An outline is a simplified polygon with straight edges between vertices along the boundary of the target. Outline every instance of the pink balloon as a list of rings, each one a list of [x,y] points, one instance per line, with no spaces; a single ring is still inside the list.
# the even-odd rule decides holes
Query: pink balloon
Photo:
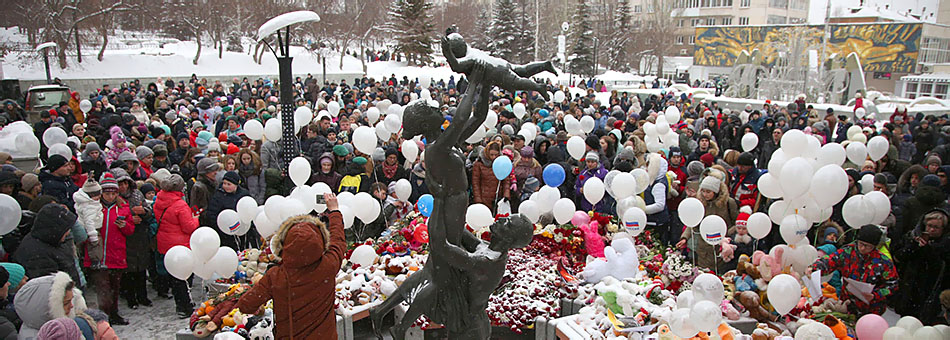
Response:
[[[580,226],[588,224],[590,221],[590,216],[586,213],[582,211],[576,211],[574,215],[571,220],[571,223],[575,226]]]
[[[876,314],[866,314],[858,320],[855,327],[858,338],[862,340],[868,339],[871,340],[882,340],[884,332],[889,328],[888,322],[882,317]]]

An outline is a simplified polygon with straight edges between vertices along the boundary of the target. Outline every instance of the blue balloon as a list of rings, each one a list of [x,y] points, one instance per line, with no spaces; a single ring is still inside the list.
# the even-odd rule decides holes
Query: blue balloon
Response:
[[[418,199],[417,203],[417,207],[421,214],[426,217],[430,216],[432,212],[434,204],[434,197],[430,194],[424,194]]]
[[[492,169],[495,176],[498,180],[502,180],[506,178],[511,173],[513,166],[511,160],[506,156],[498,156],[492,163]]]
[[[564,181],[566,175],[563,168],[558,164],[550,164],[545,167],[543,171],[543,175],[544,183],[549,186],[556,187],[560,186]]]

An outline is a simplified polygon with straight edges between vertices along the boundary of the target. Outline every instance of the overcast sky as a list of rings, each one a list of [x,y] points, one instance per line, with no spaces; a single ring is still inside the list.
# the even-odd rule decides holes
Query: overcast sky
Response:
[[[886,5],[890,5],[890,10],[896,10],[902,13],[911,8],[918,15],[925,6],[927,13],[932,13],[936,11],[938,4],[940,0],[865,0],[865,6],[878,7],[882,8]],[[809,23],[819,24],[824,22],[825,15],[828,1],[832,2],[831,14],[833,14],[842,9],[859,6],[861,2],[860,0],[811,0],[810,4]],[[950,2],[947,2],[944,6],[950,6]],[[928,22],[933,20],[928,18]]]

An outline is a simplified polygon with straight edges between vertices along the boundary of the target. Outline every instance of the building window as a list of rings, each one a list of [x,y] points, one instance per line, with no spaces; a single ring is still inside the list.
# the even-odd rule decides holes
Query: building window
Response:
[[[635,5],[634,8],[634,13],[641,13],[642,11],[642,5]]]
[[[751,0],[740,0],[740,7],[745,8],[751,7]]]
[[[691,26],[695,27],[696,26],[702,25],[703,21],[702,19],[692,19],[691,22]]]
[[[740,26],[741,25],[749,25],[749,18],[747,17],[740,17],[738,22]]]
[[[722,25],[732,25],[732,17],[725,17],[723,18],[722,19]]]
[[[767,24],[771,25],[782,24],[786,24],[787,22],[787,17],[783,16],[773,15],[768,15],[767,20]]]
[[[938,84],[935,86],[934,97],[941,99],[947,98],[946,97],[948,93],[948,84]]]
[[[695,36],[689,36],[689,39],[688,40],[690,45],[694,45],[695,43]]]
[[[925,84],[920,84],[920,94],[925,96],[931,94],[933,89],[933,84],[929,83],[923,83]]]
[[[769,0],[769,7],[776,8],[788,8],[789,0]]]
[[[713,26],[714,26],[716,21],[715,18],[707,18],[706,23],[706,25]]]
[[[680,19],[679,21],[678,19],[677,27],[684,27],[685,23],[685,20],[684,19]]]
[[[685,42],[685,37],[683,36],[677,36],[676,39],[676,43],[680,45],[683,45]]]

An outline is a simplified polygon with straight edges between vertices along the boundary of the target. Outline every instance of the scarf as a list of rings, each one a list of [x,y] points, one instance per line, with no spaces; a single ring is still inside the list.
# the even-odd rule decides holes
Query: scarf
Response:
[[[390,179],[394,177],[395,176],[398,169],[398,163],[390,165],[385,162],[383,162],[382,167],[384,176]]]
[[[251,176],[254,176],[260,174],[256,171],[256,167],[252,164],[241,164],[238,169],[239,174],[245,179]]]

